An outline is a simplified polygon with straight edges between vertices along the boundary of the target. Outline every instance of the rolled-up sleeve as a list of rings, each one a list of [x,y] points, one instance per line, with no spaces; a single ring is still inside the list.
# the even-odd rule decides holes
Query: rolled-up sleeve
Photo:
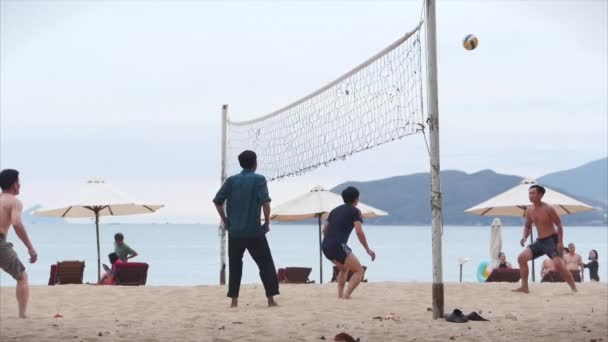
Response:
[[[228,178],[221,187],[217,193],[213,200],[214,203],[218,205],[222,205],[227,199],[229,195],[231,187],[231,183],[230,178]]]
[[[270,199],[269,194],[266,178],[262,177],[259,182],[258,187],[257,196],[260,203],[263,204],[271,201],[271,197]]]

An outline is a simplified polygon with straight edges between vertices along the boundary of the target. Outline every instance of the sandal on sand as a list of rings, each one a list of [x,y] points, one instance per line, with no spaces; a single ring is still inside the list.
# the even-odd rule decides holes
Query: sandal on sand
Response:
[[[472,312],[466,316],[467,319],[471,321],[489,321],[489,320],[484,318],[476,312]]]
[[[344,332],[342,332],[335,336],[334,341],[338,341],[355,342],[359,342],[360,340],[358,337],[356,340],[350,335]]]
[[[463,315],[462,311],[458,309],[455,309],[452,313],[446,316],[445,315],[445,320],[449,322],[458,323],[464,323],[468,322],[468,321],[467,317]]]

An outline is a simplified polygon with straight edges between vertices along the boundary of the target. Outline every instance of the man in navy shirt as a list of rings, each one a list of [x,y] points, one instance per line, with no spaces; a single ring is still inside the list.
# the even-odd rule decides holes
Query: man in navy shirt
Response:
[[[247,250],[256,263],[260,272],[260,276],[264,286],[269,307],[277,305],[273,297],[279,294],[279,286],[274,263],[265,234],[269,231],[270,209],[270,199],[265,177],[255,173],[257,166],[257,155],[252,151],[244,151],[237,157],[243,171],[226,179],[213,201],[225,227],[228,231],[229,238],[228,245],[229,269],[229,290],[227,296],[233,299],[230,307],[237,307],[242,274],[244,252]],[[265,223],[261,225],[261,213],[263,207]],[[225,202],[227,214],[224,209]]]
[[[354,187],[348,187],[341,193],[345,204],[338,207],[332,210],[323,228],[324,238],[322,242],[322,249],[325,256],[337,266],[340,271],[338,278],[338,292],[339,298],[349,299],[352,293],[362,280],[364,271],[359,261],[347,244],[350,235],[354,227],[360,242],[374,262],[376,256],[374,251],[369,248],[366,239],[362,226],[363,219],[360,211],[356,207],[359,201],[359,191]],[[344,291],[347,275],[349,271],[353,272],[349,282],[349,286],[344,294]]]

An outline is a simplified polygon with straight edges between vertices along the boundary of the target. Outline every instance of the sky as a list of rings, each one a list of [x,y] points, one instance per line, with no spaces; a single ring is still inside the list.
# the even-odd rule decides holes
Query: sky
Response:
[[[228,104],[231,120],[248,120],[269,113],[317,89],[381,50],[419,23],[422,1],[294,1],[290,2],[238,1],[225,2],[140,0],[124,1],[24,1],[0,0],[0,167],[20,169],[24,206],[57,204],[87,179],[103,179],[143,201],[167,205],[159,213],[133,219],[214,222],[216,217],[210,201],[219,185],[221,105]],[[580,165],[608,155],[608,2],[600,0],[510,1],[439,1],[437,5],[437,28],[441,154],[441,168],[474,172],[490,168],[501,173],[535,177]],[[429,158],[422,135],[415,135],[357,155],[305,175],[270,184],[271,195],[277,204],[318,184],[330,188],[347,180],[371,180],[429,170]],[[462,40],[468,33],[478,36],[479,46],[474,52],[463,49]]]

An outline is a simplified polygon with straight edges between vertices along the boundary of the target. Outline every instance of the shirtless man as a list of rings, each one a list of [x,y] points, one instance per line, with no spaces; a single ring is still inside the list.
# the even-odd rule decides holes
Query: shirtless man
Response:
[[[534,185],[529,188],[529,200],[533,205],[527,208],[526,213],[526,222],[524,230],[523,237],[520,241],[522,248],[531,232],[533,223],[536,226],[538,235],[537,240],[522,251],[518,258],[522,282],[521,287],[513,291],[518,292],[529,293],[528,282],[528,262],[541,256],[546,255],[551,258],[555,266],[556,270],[558,270],[574,292],[577,291],[572,274],[567,269],[562,259],[563,243],[563,228],[559,217],[553,207],[541,201],[545,191],[544,187],[538,185]]]
[[[568,246],[568,253],[563,254],[563,258],[567,269],[571,272],[578,272],[582,275],[584,270],[584,266],[581,255],[575,253],[575,246],[572,242]]]
[[[30,263],[34,263],[37,259],[37,255],[30,241],[27,233],[21,219],[22,205],[17,196],[20,190],[20,185],[18,177],[18,171],[10,169],[6,169],[0,172],[0,187],[3,191],[0,195],[0,268],[12,276],[17,282],[16,291],[19,313],[19,318],[26,318],[26,312],[29,295],[28,277],[24,266],[13,249],[13,245],[6,240],[11,224],[13,226],[16,234],[22,241],[27,248],[30,256]]]

